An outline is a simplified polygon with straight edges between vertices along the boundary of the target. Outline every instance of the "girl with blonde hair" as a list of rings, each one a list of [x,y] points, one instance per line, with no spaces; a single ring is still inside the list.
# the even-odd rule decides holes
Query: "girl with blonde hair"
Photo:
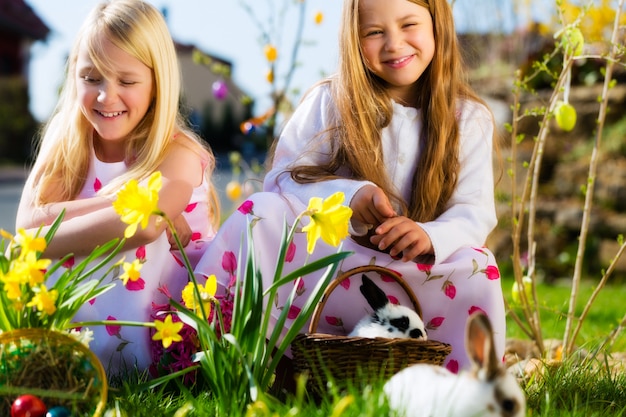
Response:
[[[43,225],[45,231],[63,209],[66,217],[43,255],[55,259],[70,253],[76,256],[87,255],[98,245],[124,236],[125,225],[111,206],[118,190],[132,178],[143,182],[155,171],[162,172],[163,184],[159,196],[159,207],[173,222],[192,262],[196,262],[214,234],[219,218],[219,205],[210,179],[215,163],[213,154],[186,125],[179,111],[181,80],[174,44],[161,12],[143,0],[111,0],[100,4],[94,8],[80,29],[68,59],[66,77],[57,106],[43,131],[38,154],[24,188],[17,215],[16,228],[36,229]],[[114,320],[149,321],[153,302],[164,303],[168,298],[158,290],[163,287],[178,295],[188,280],[172,237],[166,230],[166,222],[157,222],[154,215],[149,225],[127,240],[123,255],[128,263],[138,258],[142,265],[140,278],[117,286],[81,309],[75,321]],[[148,329],[135,327],[97,326],[91,347],[111,373],[136,368],[140,370],[147,368],[151,361]]]
[[[471,364],[464,346],[465,322],[476,309],[486,312],[493,324],[498,355],[504,354],[505,316],[499,271],[494,257],[483,245],[496,224],[492,159],[494,144],[494,121],[491,112],[470,88],[463,71],[450,5],[444,0],[344,0],[339,40],[338,74],[311,87],[286,125],[277,141],[264,182],[264,192],[252,196],[246,206],[259,219],[253,229],[254,246],[263,250],[260,267],[264,277],[272,277],[276,244],[272,245],[285,215],[289,221],[304,208],[312,196],[325,198],[341,190],[352,209],[351,238],[344,241],[343,250],[355,252],[340,264],[341,271],[373,263],[396,271],[408,282],[420,302],[428,338],[453,345],[445,365],[455,372]],[[356,282],[342,283],[328,299],[317,332],[346,335],[370,309],[359,291],[360,276]],[[244,221],[242,212],[237,212],[224,223],[196,270],[201,274],[215,273],[226,288],[229,274],[213,265],[229,252],[236,253]],[[380,282],[391,301],[411,305],[403,291],[395,283]],[[297,236],[295,252],[289,265],[299,265],[306,257],[305,236]],[[315,277],[304,277],[304,288],[298,289],[294,312],[307,300],[307,288],[313,288]],[[319,243],[310,260],[335,250]],[[280,313],[281,303],[273,309],[277,317]],[[291,288],[283,288],[285,298]]]

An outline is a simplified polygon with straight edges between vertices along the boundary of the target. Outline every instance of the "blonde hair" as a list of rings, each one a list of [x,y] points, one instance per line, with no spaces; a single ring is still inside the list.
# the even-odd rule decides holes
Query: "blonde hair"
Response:
[[[141,180],[148,177],[165,158],[168,148],[174,139],[196,151],[206,162],[205,178],[210,185],[210,199],[212,220],[216,225],[219,220],[219,200],[210,180],[215,164],[214,156],[198,136],[188,128],[179,111],[179,102],[181,90],[181,76],[174,44],[162,15],[156,8],[141,0],[114,0],[101,3],[95,7],[83,24],[72,47],[67,63],[66,76],[59,100],[51,118],[43,130],[39,152],[34,165],[29,186],[33,188],[36,205],[75,199],[83,187],[89,168],[93,128],[81,112],[77,98],[76,73],[77,58],[81,45],[85,46],[93,63],[102,74],[110,73],[110,64],[102,52],[102,36],[127,53],[136,58],[153,71],[153,100],[145,116],[126,140],[125,160],[129,170],[98,191],[100,195],[111,196],[124,184],[131,179]]]
[[[331,179],[339,167],[348,165],[355,179],[368,180],[378,185],[404,214],[414,220],[423,222],[433,220],[443,212],[455,189],[460,168],[459,157],[459,131],[457,117],[457,107],[460,99],[469,99],[485,104],[473,91],[466,79],[458,46],[451,9],[446,0],[406,0],[429,9],[432,18],[435,43],[435,51],[432,61],[417,82],[419,94],[415,101],[423,113],[423,131],[416,134],[415,141],[424,138],[424,148],[413,181],[412,194],[408,203],[397,194],[387,175],[383,159],[381,132],[390,122],[393,112],[391,100],[383,80],[374,75],[366,66],[360,44],[359,31],[359,0],[345,0],[339,36],[339,63],[337,76],[323,82],[330,84],[332,96],[337,109],[337,125],[323,134],[328,136],[330,143],[337,143],[327,167],[301,166],[293,169],[290,174],[294,180],[302,183]]]

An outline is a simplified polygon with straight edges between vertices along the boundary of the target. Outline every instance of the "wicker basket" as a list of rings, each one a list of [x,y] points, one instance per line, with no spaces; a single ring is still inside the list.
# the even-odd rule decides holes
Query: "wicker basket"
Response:
[[[49,409],[58,406],[62,407],[73,416],[78,417],[90,416],[97,417],[102,415],[107,402],[108,384],[104,368],[100,361],[88,347],[66,333],[42,328],[23,328],[0,333],[0,410],[8,411],[18,395],[31,394],[38,396]],[[7,415],[0,411],[0,416]]]
[[[329,296],[342,281],[354,275],[373,272],[393,278],[403,289],[409,297],[416,312],[421,316],[421,308],[414,293],[402,277],[392,270],[374,265],[355,267],[337,277],[326,289],[313,314],[308,333],[297,335],[291,346],[293,357],[295,374],[308,373],[309,386],[318,391],[324,390],[325,382],[331,380],[340,385],[357,381],[374,381],[389,377],[407,366],[419,363],[441,365],[451,350],[451,345],[432,340],[424,341],[400,338],[375,338],[353,337],[325,334],[316,332],[320,317]]]

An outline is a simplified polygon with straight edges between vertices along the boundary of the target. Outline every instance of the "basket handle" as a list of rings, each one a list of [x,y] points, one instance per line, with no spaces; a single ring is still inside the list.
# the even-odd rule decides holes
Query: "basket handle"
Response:
[[[390,269],[376,265],[366,265],[353,268],[341,274],[331,282],[325,290],[313,313],[309,328],[309,333],[316,333],[321,314],[330,295],[339,284],[350,277],[361,273],[372,272],[376,272],[381,275],[387,275],[394,279],[402,288],[408,296],[416,312],[421,317],[422,313],[420,305],[413,291],[403,278],[396,272]]]

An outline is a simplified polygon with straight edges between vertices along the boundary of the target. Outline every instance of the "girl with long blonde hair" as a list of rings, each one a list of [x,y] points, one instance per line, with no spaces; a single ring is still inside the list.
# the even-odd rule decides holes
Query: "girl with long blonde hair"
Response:
[[[186,125],[179,111],[181,82],[175,46],[162,15],[155,7],[141,0],[114,0],[103,2],[94,8],[80,29],[68,59],[66,77],[57,106],[42,133],[38,154],[26,183],[17,214],[16,228],[46,230],[63,209],[64,220],[43,255],[53,259],[72,254],[79,257],[89,254],[96,246],[124,236],[125,225],[111,206],[118,190],[130,180],[144,181],[155,171],[161,171],[163,183],[159,196],[159,208],[172,220],[192,262],[197,261],[214,234],[219,220],[219,204],[210,178],[215,164],[214,155]],[[157,222],[154,215],[148,226],[127,240],[123,255],[128,263],[138,258],[142,264],[141,277],[123,284],[119,281],[115,288],[99,297],[79,312],[76,321],[111,320],[149,321],[152,302],[164,303],[169,299],[158,290],[166,286],[172,294],[178,294],[187,281],[187,275],[165,222]],[[107,328],[98,326],[91,346],[110,372],[147,368],[151,361],[148,329],[135,327]]]
[[[341,190],[353,212],[349,237],[341,249],[355,252],[341,263],[341,271],[373,263],[396,271],[408,282],[420,302],[428,338],[453,345],[445,365],[455,372],[470,364],[464,345],[464,326],[471,312],[483,309],[492,321],[498,355],[504,354],[505,318],[499,272],[494,257],[483,245],[496,224],[493,165],[494,117],[483,101],[472,91],[464,74],[451,9],[446,0],[344,0],[339,39],[338,73],[311,88],[284,127],[272,153],[263,192],[252,196],[248,205],[258,220],[252,232],[256,247],[263,248],[262,276],[272,276],[275,254],[271,249],[285,214],[288,220],[304,209],[312,196],[325,198]],[[360,293],[358,281],[345,283],[328,298],[317,332],[346,335],[370,309]],[[214,270],[215,261],[238,246],[244,216],[237,212],[222,225],[216,239],[198,265],[197,271],[216,273],[224,286],[228,286],[228,272]],[[410,306],[408,298],[396,283],[378,282],[391,300]],[[304,236],[297,236],[292,265],[299,265],[307,257]],[[295,302],[296,309],[306,301],[308,288],[313,288],[315,277],[308,277]],[[328,255],[333,249],[320,244],[311,257]],[[284,288],[283,298],[292,289]],[[280,303],[274,313],[280,314]]]

